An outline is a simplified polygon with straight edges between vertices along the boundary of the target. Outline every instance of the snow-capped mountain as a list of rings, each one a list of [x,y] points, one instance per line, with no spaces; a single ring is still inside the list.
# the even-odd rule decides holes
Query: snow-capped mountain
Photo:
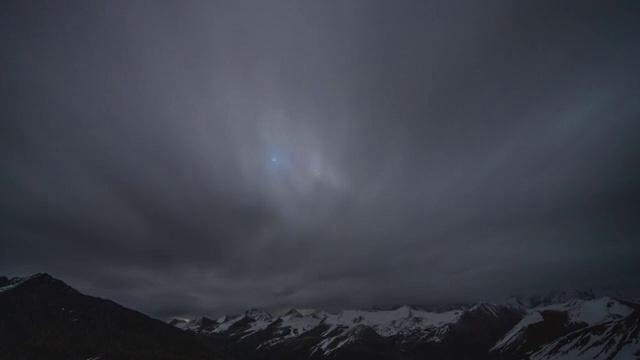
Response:
[[[588,288],[578,289],[574,288],[563,290],[552,290],[547,292],[513,296],[499,303],[501,304],[524,309],[529,309],[542,306],[566,303],[572,300],[592,300],[598,298],[606,297],[630,300],[638,299],[638,292],[628,292],[610,288],[595,288],[597,289]]]
[[[590,333],[588,329],[612,326],[631,317],[636,311],[635,305],[631,303],[606,297],[589,300],[573,300],[563,303],[536,307],[528,310],[523,317],[491,350],[499,358],[527,357],[537,351],[542,351],[551,344],[556,342],[565,345],[567,340],[576,333],[586,331]],[[611,345],[605,349],[601,349],[600,355],[606,358],[620,351],[617,347]],[[588,347],[584,342],[570,347],[577,349],[577,353],[585,352]],[[635,336],[637,345],[637,335],[631,331],[628,335]],[[575,353],[571,359],[578,358]],[[610,341],[616,342],[621,339],[614,339]],[[621,347],[626,346],[620,342]]]
[[[263,316],[255,310],[240,315],[225,317],[201,327],[202,320],[198,319],[176,326],[196,333],[238,358],[323,359],[375,358],[386,359],[413,359],[429,357],[455,359],[577,359],[581,358],[614,359],[627,359],[640,356],[638,310],[636,304],[608,297],[597,298],[587,293],[573,293],[565,292],[550,296],[543,296],[526,304],[533,305],[527,308],[524,302],[506,305],[482,303],[439,312],[428,311],[415,307],[405,306],[390,310],[347,310],[335,313],[318,310],[305,316],[292,309],[279,317]]]
[[[231,354],[240,357],[244,354],[252,354],[248,357],[283,358],[327,358],[361,356],[363,350],[369,358],[379,356],[386,358],[399,356],[405,359],[409,354],[422,352],[425,346],[435,353],[489,351],[488,345],[470,343],[455,350],[455,337],[468,339],[489,336],[496,339],[521,319],[521,312],[504,306],[488,304],[479,304],[468,309],[454,310],[443,312],[428,312],[406,306],[391,310],[370,311],[360,310],[348,310],[337,313],[317,311],[305,316],[294,310],[274,318],[253,318],[247,313],[239,316],[225,317],[224,321],[202,328],[200,318],[187,323],[175,323],[178,327],[195,332],[226,349]],[[479,326],[486,322],[490,322],[485,328]],[[367,353],[375,348],[375,352]]]
[[[632,359],[640,357],[640,314],[636,304],[626,304],[631,308],[636,307],[630,315],[611,321],[601,321],[561,337],[539,347],[529,358],[538,360],[567,359]]]
[[[273,319],[272,315],[267,312],[254,309],[250,309],[244,313],[244,315],[252,319],[259,321],[267,321]]]
[[[570,289],[568,290],[560,290],[534,294],[514,296],[503,302],[506,306],[507,305],[524,309],[528,309],[541,306],[563,303],[573,300],[591,300],[597,297],[592,289],[585,289],[581,290],[575,289]]]
[[[609,296],[579,295],[540,296],[527,307],[524,301],[508,304],[481,303],[473,305],[434,307],[405,306],[384,310],[347,310],[336,312],[318,310],[304,314],[294,309],[277,316],[255,309],[214,319],[203,317],[191,320],[176,319],[167,324],[106,300],[84,295],[64,283],[44,273],[26,278],[0,278],[0,359],[86,359],[99,357],[103,359],[216,359],[228,357],[234,359],[438,359],[461,360],[465,359],[496,360],[528,359],[543,360],[606,359],[624,360],[640,358],[640,304]]]

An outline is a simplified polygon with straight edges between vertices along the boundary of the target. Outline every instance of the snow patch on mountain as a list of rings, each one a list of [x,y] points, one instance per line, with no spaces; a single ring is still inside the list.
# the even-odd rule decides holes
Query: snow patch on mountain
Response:
[[[528,326],[544,321],[543,317],[540,312],[549,310],[565,312],[568,317],[568,321],[572,323],[583,323],[589,326],[600,324],[625,318],[631,314],[634,310],[628,306],[614,299],[606,297],[589,300],[573,300],[558,304],[542,306],[528,310],[526,314],[519,323],[514,326],[491,350],[501,352],[507,349],[514,343],[522,339]]]
[[[0,293],[4,292],[5,291],[9,290],[17,286],[19,284],[13,284],[9,285],[5,285],[7,286],[0,287]]]
[[[375,332],[384,337],[388,337],[407,332],[417,329],[432,328],[455,322],[461,314],[461,311],[450,311],[442,313],[431,313],[412,309],[406,306],[394,310],[386,311],[370,311],[348,310],[336,315],[330,315],[326,318],[325,323],[330,325],[339,326],[350,328],[360,325],[365,325],[371,327]]]
[[[245,318],[245,317],[246,316],[242,315],[241,316],[237,316],[226,321],[222,323],[221,323],[211,330],[212,333],[221,333],[226,331],[233,325],[237,322]]]
[[[325,339],[315,346],[310,349],[310,356],[319,351],[322,351],[325,356],[339,349],[348,344],[357,342],[358,337],[364,329],[363,325],[358,325],[358,326],[351,328],[336,336]]]
[[[242,337],[239,339],[243,339],[255,333],[263,330],[273,322],[269,320],[257,320],[259,321],[255,321],[250,324],[249,328],[244,331]]]
[[[530,325],[540,322],[544,320],[542,316],[539,312],[534,310],[525,315],[520,322],[518,322],[497,344],[490,350],[499,350],[503,349],[507,347],[512,343],[522,337],[526,328]]]
[[[579,330],[544,345],[529,358],[532,360],[582,360],[627,359],[640,358],[640,322],[638,316],[635,314],[627,318],[603,323]]]
[[[17,277],[9,278],[2,276],[0,276],[0,293],[4,292],[16,287],[16,286],[31,278],[23,277]],[[35,277],[39,275],[40,274],[35,275],[31,277]]]
[[[273,319],[272,315],[267,312],[254,309],[251,309],[245,312],[245,316],[246,316],[258,321],[265,321]]]
[[[569,321],[574,322],[582,322],[591,325],[606,321],[616,320],[630,315],[634,310],[614,299],[606,297],[586,301],[574,300],[564,303],[540,307],[535,310],[553,310],[566,311],[569,317]]]
[[[317,346],[325,351],[329,345],[333,348],[339,344],[343,346],[353,340],[343,337],[360,327],[368,327],[380,336],[387,337],[411,333],[422,338],[426,338],[430,341],[439,341],[446,333],[448,324],[456,321],[463,312],[458,310],[441,313],[433,313],[414,309],[406,306],[392,310],[369,311],[363,310],[346,310],[336,314],[321,311],[317,311],[304,316],[295,311],[290,311],[277,318],[267,319],[252,322],[243,330],[241,340],[265,329],[273,324],[277,327],[272,338],[260,345],[259,347],[269,347],[292,338],[300,336],[322,324],[329,327],[321,336],[331,336]],[[211,332],[218,333],[225,332],[232,324],[230,320],[218,326]]]
[[[290,329],[290,333],[284,338],[288,338],[300,335],[314,328],[319,325],[323,321],[320,319],[314,318],[310,316],[300,317],[289,315],[282,318],[282,322],[280,325],[281,328],[286,328]]]

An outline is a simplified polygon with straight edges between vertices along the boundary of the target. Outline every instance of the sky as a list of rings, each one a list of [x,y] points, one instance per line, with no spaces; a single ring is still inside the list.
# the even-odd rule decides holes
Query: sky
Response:
[[[640,3],[633,1],[307,1],[8,1],[0,4],[0,274],[17,277],[45,271],[90,295],[105,297],[157,317],[216,314],[252,308],[349,308],[488,300],[519,293],[581,287],[635,288],[640,267],[640,33]]]

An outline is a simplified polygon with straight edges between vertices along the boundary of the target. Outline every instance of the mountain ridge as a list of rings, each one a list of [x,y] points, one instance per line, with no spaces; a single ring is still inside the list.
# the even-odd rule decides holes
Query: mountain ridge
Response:
[[[592,292],[565,292],[555,296],[540,296],[528,302],[462,304],[438,307],[443,311],[431,311],[419,306],[402,306],[387,310],[346,310],[330,312],[319,309],[303,314],[293,308],[277,317],[263,310],[251,309],[235,315],[221,316],[214,320],[204,316],[192,320],[174,319],[168,324],[107,300],[82,294],[62,281],[47,274],[36,274],[30,277],[16,278],[0,277],[0,358],[4,360],[58,359],[83,360],[90,359],[156,359],[211,360],[229,357],[236,359],[351,359],[355,358],[408,360],[425,358],[499,360],[523,359],[550,360],[589,359],[621,359],[640,358],[640,304],[609,296],[598,297]]]
[[[200,335],[217,344],[224,344],[226,351],[240,358],[325,359],[347,359],[354,356],[374,356],[365,350],[375,346],[384,357],[410,359],[428,357],[459,359],[527,359],[535,353],[541,358],[548,356],[562,360],[563,341],[581,331],[593,337],[592,332],[602,329],[616,328],[616,334],[626,336],[624,341],[618,341],[615,349],[592,344],[586,349],[570,349],[579,355],[581,350],[599,349],[603,359],[625,359],[616,354],[639,354],[640,346],[637,329],[632,321],[640,305],[611,297],[596,297],[594,292],[559,292],[552,296],[538,296],[528,303],[534,307],[526,307],[524,303],[493,303],[483,302],[472,305],[460,305],[458,309],[439,312],[424,311],[418,306],[403,306],[388,310],[346,310],[332,313],[319,309],[306,315],[291,311],[270,319],[253,321],[247,317],[241,318],[235,317],[212,326],[194,330]],[[623,326],[627,321],[633,324]]]
[[[136,311],[124,307],[112,301],[82,294],[62,281],[47,274],[37,274],[31,277],[21,278],[11,283],[4,281],[0,293],[0,359],[11,360],[49,359],[54,360],[118,359],[161,360],[179,359],[186,360],[214,360],[224,358],[198,337]]]

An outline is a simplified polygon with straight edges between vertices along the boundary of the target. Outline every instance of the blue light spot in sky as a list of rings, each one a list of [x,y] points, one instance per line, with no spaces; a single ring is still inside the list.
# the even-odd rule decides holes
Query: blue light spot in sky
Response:
[[[278,169],[281,165],[281,160],[277,155],[273,155],[270,159],[270,162],[272,170],[277,171]]]

